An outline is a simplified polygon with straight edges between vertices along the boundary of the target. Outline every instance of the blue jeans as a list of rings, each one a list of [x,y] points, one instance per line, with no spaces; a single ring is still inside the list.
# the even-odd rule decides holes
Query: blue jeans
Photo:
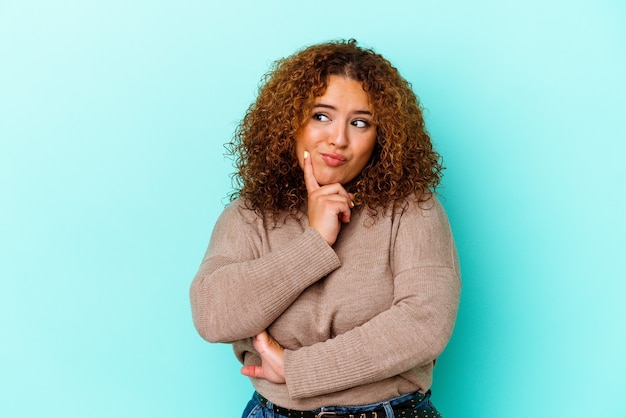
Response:
[[[411,393],[385,401],[372,404],[357,406],[345,406],[325,407],[319,410],[315,410],[315,412],[326,411],[330,411],[345,414],[357,414],[361,412],[365,412],[380,409],[384,409],[386,413],[386,417],[380,418],[396,418],[392,408],[396,405],[406,401],[412,398],[415,395]],[[271,402],[268,402],[266,406],[262,407],[255,392],[243,412],[242,418],[289,418],[283,415],[277,414],[273,411]],[[430,401],[430,391],[423,400],[418,407],[431,409],[433,407]]]

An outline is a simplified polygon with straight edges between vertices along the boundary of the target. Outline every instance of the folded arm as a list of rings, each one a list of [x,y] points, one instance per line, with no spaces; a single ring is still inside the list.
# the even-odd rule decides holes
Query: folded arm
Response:
[[[210,342],[230,342],[254,336],[266,329],[306,288],[338,267],[340,263],[335,253],[315,230],[307,228],[298,236],[264,255],[259,254],[258,245],[249,243],[251,239],[261,239],[251,224],[237,219],[236,213],[237,209],[227,208],[215,227],[207,253],[191,285],[190,294],[194,323],[201,336]]]

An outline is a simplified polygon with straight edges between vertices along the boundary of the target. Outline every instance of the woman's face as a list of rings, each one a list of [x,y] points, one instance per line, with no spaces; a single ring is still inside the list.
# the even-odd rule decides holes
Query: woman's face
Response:
[[[296,137],[296,152],[301,167],[303,167],[303,157],[304,151],[308,151],[311,157],[315,176],[320,185],[335,183],[345,184],[354,179],[363,169],[371,157],[376,141],[376,129],[372,120],[372,109],[368,94],[364,91],[360,82],[340,76],[330,76],[325,94],[316,98],[310,117]]]

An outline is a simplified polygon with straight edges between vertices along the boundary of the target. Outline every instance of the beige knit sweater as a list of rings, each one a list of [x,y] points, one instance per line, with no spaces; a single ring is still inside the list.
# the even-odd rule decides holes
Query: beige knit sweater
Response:
[[[378,218],[374,224],[364,211],[354,210],[350,224],[343,225],[335,245],[330,247],[316,231],[309,227],[306,215],[297,220],[290,218],[273,228],[267,228],[254,212],[241,208],[241,201],[234,201],[225,210],[215,226],[207,252],[193,281],[190,294],[194,323],[201,336],[209,341],[232,343],[237,357],[244,364],[260,364],[260,358],[252,346],[250,338],[265,329],[285,348],[284,361],[286,384],[274,384],[262,379],[251,379],[256,390],[277,405],[293,409],[306,410],[333,405],[361,405],[379,401],[417,390],[424,392],[431,386],[434,363],[451,337],[459,302],[460,274],[457,256],[447,217],[440,203],[434,198],[425,204],[408,203],[405,208]]]

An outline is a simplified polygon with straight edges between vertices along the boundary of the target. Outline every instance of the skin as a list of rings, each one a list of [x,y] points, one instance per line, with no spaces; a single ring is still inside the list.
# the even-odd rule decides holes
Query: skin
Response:
[[[322,235],[329,245],[333,245],[343,223],[349,223],[353,197],[342,186],[355,178],[368,163],[376,143],[376,128],[372,121],[372,111],[369,95],[364,91],[360,82],[340,76],[330,76],[325,93],[316,99],[310,118],[296,137],[296,150],[300,166],[303,170],[308,194],[308,209],[309,225],[315,229]]]
[[[310,118],[296,136],[296,150],[300,166],[304,169],[304,150],[310,153],[314,169],[316,181],[321,185],[328,185],[334,183],[345,184],[352,180],[363,170],[370,158],[376,142],[376,129],[372,121],[372,109],[369,96],[363,89],[360,82],[340,76],[329,76],[325,94],[316,98]]]
[[[369,95],[364,91],[360,82],[344,77],[330,75],[325,93],[316,99],[311,117],[296,137],[296,149],[299,163],[303,171],[308,195],[308,215],[309,225],[318,231],[331,247],[336,241],[342,224],[350,221],[351,210],[354,205],[352,195],[345,190],[344,185],[354,179],[364,169],[372,154],[376,141],[376,128],[372,121],[372,111]],[[253,346],[259,352],[262,362],[261,366],[243,366],[240,372],[247,376],[266,379],[274,383],[285,383],[283,356],[284,348],[265,331],[253,338]]]

